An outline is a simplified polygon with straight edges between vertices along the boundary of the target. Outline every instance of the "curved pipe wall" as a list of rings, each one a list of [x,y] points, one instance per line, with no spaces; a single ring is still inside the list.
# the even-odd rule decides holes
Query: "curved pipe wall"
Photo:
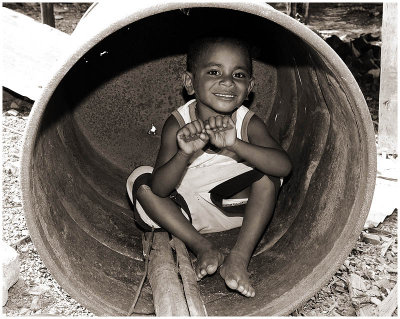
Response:
[[[248,105],[267,123],[271,133],[289,153],[294,163],[293,172],[282,187],[274,216],[249,266],[257,293],[255,298],[248,299],[228,291],[218,275],[200,281],[200,286],[209,315],[287,315],[316,293],[331,277],[350,252],[361,230],[368,213],[375,183],[376,157],[374,132],[366,103],[353,77],[343,62],[320,38],[304,26],[268,6],[257,3],[175,3],[147,2],[143,4],[133,3],[122,9],[99,3],[85,16],[72,36],[71,51],[57,70],[33,108],[26,132],[22,159],[21,178],[25,214],[32,239],[48,269],[71,296],[98,315],[124,315],[128,311],[142,274],[141,232],[135,225],[125,192],[125,179],[137,165],[153,165],[159,144],[159,135],[146,134],[153,124],[159,131],[168,114],[188,98],[182,90],[180,76],[185,67],[184,52],[187,41],[208,26],[215,29],[213,21],[234,27],[257,43],[254,71],[257,83]],[[208,235],[226,251],[233,245],[238,230]],[[143,291],[138,308],[144,313],[152,311],[151,290],[147,288]],[[178,10],[183,7],[192,8],[189,12]]]

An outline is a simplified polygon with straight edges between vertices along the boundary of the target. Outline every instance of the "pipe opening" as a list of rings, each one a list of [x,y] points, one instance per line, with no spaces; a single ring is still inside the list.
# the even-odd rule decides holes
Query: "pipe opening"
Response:
[[[249,299],[228,291],[218,274],[202,280],[200,286],[209,315],[271,315],[288,314],[319,289],[342,262],[343,252],[349,252],[367,213],[361,209],[368,191],[368,175],[371,166],[369,150],[372,142],[363,133],[373,127],[360,114],[359,108],[367,105],[359,99],[359,92],[345,83],[341,75],[342,70],[296,34],[264,17],[240,11],[218,8],[191,8],[188,15],[180,10],[165,11],[125,25],[94,46],[68,71],[52,94],[37,122],[30,125],[37,127],[37,134],[30,148],[28,183],[31,194],[26,209],[29,228],[40,255],[53,275],[72,296],[97,315],[123,315],[129,309],[143,270],[141,231],[135,224],[125,189],[126,178],[136,166],[154,164],[159,145],[162,126],[169,114],[189,98],[182,89],[181,76],[185,68],[185,50],[189,40],[202,32],[216,30],[217,26],[236,26],[234,32],[247,36],[255,45],[254,75],[256,84],[248,105],[268,126],[272,135],[288,152],[294,164],[293,171],[281,189],[274,216],[251,261],[249,268],[257,296]],[[206,235],[227,251],[233,245],[238,233],[236,229],[226,232]],[[146,286],[137,306],[143,313],[152,313],[151,289]],[[156,134],[147,134],[153,125],[157,129]]]

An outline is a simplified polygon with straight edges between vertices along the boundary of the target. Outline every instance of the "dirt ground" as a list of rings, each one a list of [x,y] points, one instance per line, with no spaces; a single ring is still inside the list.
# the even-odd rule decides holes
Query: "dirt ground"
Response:
[[[22,137],[33,102],[3,88],[2,134],[3,174],[2,221],[4,242],[16,247],[20,257],[21,264],[19,281],[9,291],[8,303],[3,307],[3,314],[7,316],[49,315],[66,316],[93,316],[93,314],[68,295],[51,276],[30,240],[22,209],[19,181],[19,161],[22,144]],[[370,314],[372,310],[377,309],[392,291],[397,283],[397,221],[398,215],[396,210],[379,225],[362,233],[353,250],[340,268],[327,284],[307,302],[290,315],[294,316],[350,316]],[[335,34],[341,37],[355,38],[364,33],[379,34],[382,15],[382,5],[338,4],[330,6],[336,10],[327,10],[327,6],[311,6],[310,27],[324,37]],[[73,31],[79,20],[90,4],[75,3],[63,4],[55,3],[56,28],[69,34]],[[379,82],[361,77],[356,77],[365,96],[373,120],[378,124],[378,104]],[[8,3],[2,5],[28,15],[40,21],[40,6],[36,3],[22,3],[16,4]],[[350,26],[349,21],[359,24]],[[392,315],[397,316],[397,309]]]

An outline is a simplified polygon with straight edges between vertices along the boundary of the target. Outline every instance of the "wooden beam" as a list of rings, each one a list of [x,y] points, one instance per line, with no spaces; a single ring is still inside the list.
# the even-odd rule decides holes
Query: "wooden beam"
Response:
[[[4,7],[0,8],[2,24],[3,47],[2,54],[2,85],[7,88],[15,92],[32,100],[36,100],[40,95],[46,83],[49,81],[55,67],[64,57],[69,51],[69,46],[70,36],[67,34],[22,14]]]
[[[304,17],[304,24],[308,24],[309,22],[309,3],[303,3]]]
[[[40,3],[41,13],[42,23],[45,24],[46,24],[52,27],[55,27],[54,7],[53,3]]]
[[[396,2],[383,2],[383,9],[382,36],[381,65],[380,89],[379,100],[379,118],[378,141],[378,153],[398,154],[398,140],[399,142],[398,117],[397,72],[398,68],[397,61],[398,53],[398,32],[397,28],[398,20],[398,6]]]
[[[179,271],[182,281],[187,304],[189,310],[190,316],[207,316],[206,308],[202,300],[200,292],[197,281],[197,277],[194,270],[190,259],[189,254],[184,243],[178,238],[174,237],[173,240],[173,246],[176,252]]]
[[[153,240],[152,249],[150,253],[149,272],[148,277],[152,289],[154,305],[156,316],[189,316],[189,312],[187,306],[182,286],[179,279],[177,269],[173,259],[171,247],[169,243],[169,235],[165,232],[155,232]]]
[[[382,303],[378,305],[376,312],[376,316],[377,315],[381,317],[390,317],[398,306],[397,301],[397,283],[395,286],[389,294],[382,302]]]

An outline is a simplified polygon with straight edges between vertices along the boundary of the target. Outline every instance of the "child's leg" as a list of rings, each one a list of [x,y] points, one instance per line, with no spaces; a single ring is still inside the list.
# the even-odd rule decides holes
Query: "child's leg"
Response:
[[[248,201],[245,208],[245,212],[242,226],[236,243],[230,254],[226,257],[224,262],[220,269],[220,273],[228,287],[237,290],[244,295],[251,298],[255,295],[255,291],[250,282],[247,267],[254,249],[272,216],[275,204],[276,196],[275,184],[266,176],[263,176],[262,178],[254,182],[250,188],[250,193]]]
[[[141,185],[136,192],[136,197],[148,216],[163,228],[180,239],[196,254],[197,258],[196,273],[199,279],[208,274],[215,273],[218,268],[222,263],[224,258],[222,253],[215,249],[212,244],[197,231],[182,213],[180,207],[169,197],[164,198],[158,196],[152,192],[151,188],[147,185]]]

